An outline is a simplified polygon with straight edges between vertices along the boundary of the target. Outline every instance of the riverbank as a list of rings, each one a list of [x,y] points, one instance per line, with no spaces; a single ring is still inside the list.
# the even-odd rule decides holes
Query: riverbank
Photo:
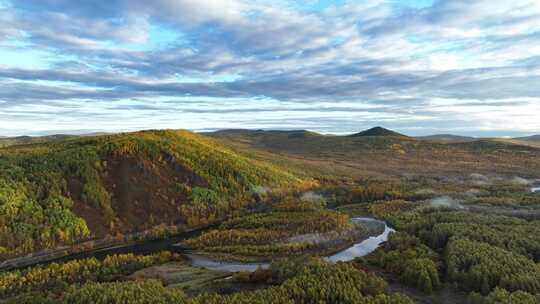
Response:
[[[132,253],[149,254],[164,250],[173,251],[176,249],[173,245],[184,239],[191,238],[214,226],[205,226],[190,228],[189,229],[182,226],[173,226],[177,228],[176,233],[169,233],[161,236],[153,235],[155,229],[146,230],[144,231],[125,235],[121,237],[108,237],[101,239],[88,241],[72,246],[64,246],[50,250],[45,250],[24,256],[10,259],[0,262],[0,271],[8,271],[56,262],[63,262],[71,260],[87,258],[92,256],[101,259],[111,254]]]
[[[310,244],[300,253],[303,255],[308,255],[331,256],[353,246],[358,243],[368,239],[373,236],[383,233],[384,229],[384,225],[380,224],[374,226],[369,223],[361,223],[353,220],[353,225],[349,230],[338,232],[307,234],[295,236],[287,240],[287,244],[300,244],[308,242]],[[271,255],[253,256],[248,256],[219,252],[213,252],[201,250],[191,250],[178,243],[178,247],[186,253],[194,256],[203,257],[212,260],[233,263],[268,263],[274,260],[288,257],[293,254],[289,252],[280,252]]]
[[[65,262],[71,260],[93,257],[100,259],[112,254],[134,253],[141,254],[150,254],[165,250],[174,252],[183,253],[188,257],[192,266],[205,268],[210,270],[231,272],[244,271],[254,271],[258,268],[268,267],[271,258],[266,257],[256,262],[236,261],[228,261],[221,256],[215,255],[187,253],[176,244],[186,239],[194,237],[212,227],[207,226],[190,229],[169,237],[161,239],[122,242],[118,240],[107,241],[105,238],[102,243],[96,241],[93,243],[101,246],[75,252],[68,249],[47,252],[4,261],[0,266],[0,271],[8,271],[46,264],[54,262]],[[387,240],[389,233],[394,230],[389,228],[385,222],[370,218],[352,218],[351,220],[368,228],[368,234],[363,237],[346,243],[341,243],[338,247],[329,248],[323,252],[315,252],[319,255],[325,256],[327,260],[333,262],[349,260],[368,254],[374,250],[383,242]],[[374,225],[383,225],[381,229],[377,232]]]
[[[383,221],[372,218],[364,217],[360,218],[353,218],[352,221],[368,225],[383,225],[382,232],[376,235],[366,237],[338,250],[334,249],[333,253],[320,255],[326,260],[332,263],[350,261],[357,257],[361,257],[369,254],[375,250],[385,242],[387,241],[389,235],[396,230],[391,228]],[[187,254],[192,266],[196,266],[215,271],[239,272],[238,271],[252,272],[260,268],[269,268],[269,260],[265,260],[260,262],[252,262],[244,263],[236,261],[227,261],[213,255],[203,254]]]

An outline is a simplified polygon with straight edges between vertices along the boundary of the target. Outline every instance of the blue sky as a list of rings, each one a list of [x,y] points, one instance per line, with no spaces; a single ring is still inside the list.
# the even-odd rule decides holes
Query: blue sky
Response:
[[[444,133],[484,136],[516,136],[540,133],[540,2],[536,0],[308,0],[300,1],[278,0],[161,0],[149,1],[135,0],[79,1],[57,0],[0,0],[0,136],[125,131],[154,128],[180,128],[194,130],[210,130],[226,128],[307,129],[324,133],[345,134],[380,125],[413,135]]]

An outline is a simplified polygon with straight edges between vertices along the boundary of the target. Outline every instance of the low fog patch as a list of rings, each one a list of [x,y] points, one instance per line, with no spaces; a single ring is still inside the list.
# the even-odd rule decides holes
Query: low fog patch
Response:
[[[299,198],[303,201],[307,202],[322,203],[326,202],[326,200],[324,196],[316,193],[312,191],[308,191],[308,192],[303,193],[301,197]]]
[[[371,234],[380,234],[384,232],[385,226],[386,225],[374,222],[377,226],[375,228],[361,224],[353,223],[353,226],[349,229],[341,231],[330,231],[323,233],[310,233],[292,236],[287,239],[286,243],[292,244],[299,243],[308,243],[329,248],[336,245],[341,243],[347,240],[356,239],[363,237],[366,231],[365,228]]]
[[[429,201],[430,206],[436,208],[449,208],[460,209],[464,209],[460,202],[448,196],[442,196],[433,199]]]
[[[267,199],[268,195],[271,191],[272,190],[268,187],[264,186],[255,186],[251,188],[251,194],[254,199],[258,202],[263,201]]]
[[[318,244],[329,241],[331,239],[329,235],[327,234],[315,233],[311,233],[309,234],[305,234],[293,236],[288,239],[289,244],[290,243],[301,243],[308,242],[314,244]]]
[[[502,182],[503,183],[511,183],[517,185],[521,185],[525,186],[530,185],[535,183],[535,179],[528,179],[517,176],[513,177],[509,177],[493,176],[489,177],[478,173],[472,173],[470,177],[472,184],[476,186],[487,186]]]
[[[415,192],[416,195],[435,195],[438,193],[434,190],[429,188],[424,188],[426,189],[420,189],[416,191]]]
[[[263,186],[256,186],[251,189],[251,190],[253,194],[262,195],[266,195],[270,192],[270,188]]]
[[[520,185],[525,185],[523,186],[532,185],[534,182],[534,180],[530,180],[523,178],[515,176],[511,181],[513,184]]]
[[[477,186],[487,186],[492,184],[492,183],[489,177],[486,176],[478,173],[472,173],[470,176],[472,183]]]
[[[467,197],[470,198],[477,198],[475,197],[486,195],[488,192],[478,189],[473,188],[468,190],[463,194]]]

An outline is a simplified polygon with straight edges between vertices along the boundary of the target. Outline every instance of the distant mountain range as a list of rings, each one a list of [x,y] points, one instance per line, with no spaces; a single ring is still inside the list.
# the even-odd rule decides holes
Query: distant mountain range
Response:
[[[515,144],[523,144],[536,146],[540,146],[540,135],[535,135],[523,137],[509,138],[482,138],[467,136],[463,136],[451,134],[439,134],[424,136],[411,137],[383,127],[378,126],[360,132],[344,136],[353,138],[358,137],[392,137],[414,139],[418,140],[445,143],[462,143],[488,139]],[[113,133],[88,133],[90,134],[74,135],[60,134],[45,136],[24,136],[10,137],[0,136],[0,147],[4,147],[8,146],[58,141],[80,137],[91,136],[109,135]],[[220,134],[224,133],[231,134],[259,134],[267,136],[272,135],[287,138],[308,138],[322,136],[334,136],[332,135],[323,135],[315,132],[304,130],[260,130],[238,129],[225,129],[213,132],[206,132],[202,134]]]
[[[7,137],[0,137],[0,147],[29,144],[39,143],[50,142],[79,137],[74,135],[65,135],[59,134],[57,135],[44,136],[36,137],[27,136]]]

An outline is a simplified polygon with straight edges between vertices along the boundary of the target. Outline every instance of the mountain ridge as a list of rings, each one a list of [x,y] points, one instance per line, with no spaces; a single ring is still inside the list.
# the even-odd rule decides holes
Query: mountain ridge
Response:
[[[389,136],[404,137],[427,141],[456,142],[473,141],[485,139],[499,140],[512,140],[526,142],[540,142],[540,134],[520,137],[506,138],[508,137],[479,137],[459,135],[446,133],[418,136],[410,136],[382,127],[375,127],[356,133],[345,135],[322,134],[317,132],[304,129],[280,130],[248,129],[236,128],[238,129],[221,129],[214,131],[201,132],[197,134],[209,135],[214,134],[249,134],[253,133],[266,134],[270,133],[283,134],[293,137],[327,136],[346,137],[381,136]],[[76,135],[70,134],[56,134],[41,136],[30,136],[26,135],[16,136],[0,136],[0,147],[38,143],[84,137],[104,136],[123,133],[92,132],[94,133],[80,134]],[[126,132],[129,133],[136,133],[134,132]]]
[[[347,136],[352,137],[361,137],[376,136],[380,136],[401,137],[405,138],[409,137],[405,135],[379,126],[377,126],[360,132],[349,135]]]

